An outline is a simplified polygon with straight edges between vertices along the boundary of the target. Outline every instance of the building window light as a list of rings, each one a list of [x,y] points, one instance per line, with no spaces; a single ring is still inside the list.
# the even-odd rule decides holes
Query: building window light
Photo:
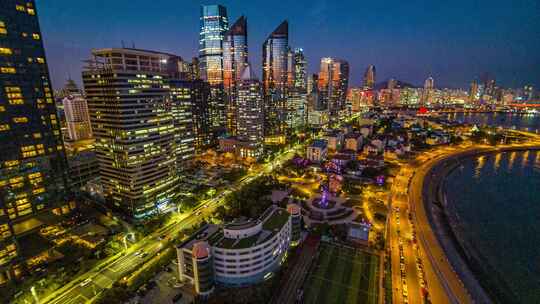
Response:
[[[42,64],[46,62],[45,61],[44,58],[40,57],[37,57],[36,60],[37,62]]]
[[[0,54],[3,55],[12,55],[13,52],[12,51],[10,48],[0,47]]]
[[[28,8],[27,11],[28,14],[31,15],[35,15],[35,10],[31,8]]]
[[[0,67],[0,72],[6,74],[14,74],[16,73],[16,69],[12,67]]]
[[[19,11],[25,12],[26,10],[24,6],[22,5],[16,5],[16,10]]]
[[[33,33],[32,36],[33,39],[38,40],[40,39],[40,35],[37,33]]]

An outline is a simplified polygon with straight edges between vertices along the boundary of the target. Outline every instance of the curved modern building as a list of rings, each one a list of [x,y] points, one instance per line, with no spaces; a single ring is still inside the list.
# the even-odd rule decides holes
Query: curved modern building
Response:
[[[202,242],[209,244],[212,262],[204,265],[212,266],[215,283],[223,285],[243,286],[260,282],[269,277],[278,269],[284,260],[291,243],[292,224],[290,213],[286,210],[271,205],[258,219],[241,219],[221,227],[214,225],[207,225],[182,244],[177,247],[179,266],[180,281],[191,282],[197,292],[197,286],[207,286],[208,278],[204,277],[204,285],[197,281],[202,277],[195,275],[194,266],[196,261],[195,246]]]

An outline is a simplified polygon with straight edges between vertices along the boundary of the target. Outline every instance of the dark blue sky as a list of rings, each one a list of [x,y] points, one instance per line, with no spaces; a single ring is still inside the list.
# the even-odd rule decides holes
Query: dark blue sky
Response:
[[[376,67],[378,81],[392,77],[419,85],[430,75],[434,77],[436,86],[467,87],[470,81],[485,72],[495,76],[501,85],[515,87],[530,84],[540,87],[540,0],[511,0],[395,1],[323,0],[301,1],[289,0],[283,1],[237,0],[219,2],[227,7],[230,24],[243,13],[248,19],[250,60],[260,74],[262,41],[284,18],[289,20],[290,46],[304,48],[307,57],[310,72],[317,72],[320,58],[327,56],[343,58],[349,61],[351,68],[351,85],[359,85],[366,66],[373,63]],[[199,23],[199,8],[201,4],[211,4],[216,2],[188,0],[98,0],[84,1],[62,0],[36,0],[54,88],[62,86],[68,75],[80,82],[81,61],[89,57],[91,48],[120,47],[122,39],[130,47],[133,40],[136,47],[172,52],[189,59],[197,54]]]

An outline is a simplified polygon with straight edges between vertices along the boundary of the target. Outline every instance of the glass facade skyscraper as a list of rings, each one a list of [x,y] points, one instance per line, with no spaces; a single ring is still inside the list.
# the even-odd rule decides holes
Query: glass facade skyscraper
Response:
[[[201,77],[212,85],[216,85],[223,84],[223,41],[224,35],[228,28],[228,21],[226,7],[219,5],[201,5],[199,49],[200,69]]]
[[[373,89],[375,84],[376,78],[376,70],[374,65],[369,65],[364,74],[364,89]]]
[[[242,15],[231,27],[225,34],[223,45],[224,81],[225,98],[226,102],[227,128],[227,132],[232,135],[236,135],[237,117],[236,101],[237,93],[237,85],[244,69],[248,63],[247,19]]]
[[[36,265],[36,255],[25,248],[30,242],[21,240],[31,235],[40,236],[35,232],[59,215],[67,213],[76,206],[66,196],[67,174],[67,166],[60,128],[60,122],[57,116],[35,5],[33,0],[20,1],[10,0],[1,0],[0,5],[0,145],[2,149],[0,156],[0,285],[22,275],[26,269]],[[52,216],[41,216],[52,213]],[[43,248],[45,254],[48,248]]]
[[[340,111],[345,109],[347,90],[348,90],[349,66],[345,60],[330,58],[321,58],[320,70],[318,82],[318,89],[322,99],[323,105],[329,112],[330,117],[333,119],[337,119]]]
[[[265,102],[265,131],[266,135],[272,135],[281,134],[284,130],[286,119],[286,98],[288,90],[289,79],[288,75],[289,67],[288,22],[284,20],[268,37],[263,44],[262,56],[263,74],[263,91]]]

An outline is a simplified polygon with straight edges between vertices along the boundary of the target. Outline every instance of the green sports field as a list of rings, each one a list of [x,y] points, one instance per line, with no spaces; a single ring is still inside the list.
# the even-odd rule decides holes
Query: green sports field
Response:
[[[329,304],[333,303],[340,304],[356,304],[358,303],[377,304],[378,296],[379,257],[361,250],[322,242],[320,249],[320,255],[316,263],[311,269],[308,277],[304,286],[304,298],[306,304],[316,304],[314,303]]]

